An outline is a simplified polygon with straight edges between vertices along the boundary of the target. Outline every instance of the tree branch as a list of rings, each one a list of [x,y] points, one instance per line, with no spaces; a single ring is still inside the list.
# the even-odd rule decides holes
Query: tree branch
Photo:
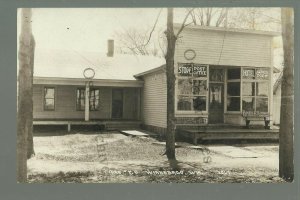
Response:
[[[185,17],[179,30],[176,35],[176,39],[178,37],[181,32],[182,32],[185,27],[193,23],[193,22],[190,23],[186,25],[187,24],[185,24],[190,14],[193,12],[194,8],[192,8],[192,10],[191,8]]]
[[[155,22],[153,26],[148,39],[146,43],[142,45],[144,46],[148,45],[149,42],[152,36],[153,31],[154,31],[158,21],[160,14],[161,14],[162,8],[161,8],[158,14]]]

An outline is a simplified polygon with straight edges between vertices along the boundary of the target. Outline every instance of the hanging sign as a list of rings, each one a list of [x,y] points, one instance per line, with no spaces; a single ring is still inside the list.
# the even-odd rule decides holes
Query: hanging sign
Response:
[[[189,63],[190,64],[185,64],[179,65],[178,70],[178,74],[182,76],[192,76],[192,75],[196,77],[207,77],[207,67],[206,65],[202,65]]]

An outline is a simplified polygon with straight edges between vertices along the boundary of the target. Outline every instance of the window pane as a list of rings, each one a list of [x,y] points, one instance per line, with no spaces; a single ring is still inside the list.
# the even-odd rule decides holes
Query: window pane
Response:
[[[237,68],[233,69],[228,69],[227,73],[228,75],[227,74],[228,80],[236,79],[240,79],[240,68]]]
[[[80,110],[84,110],[85,108],[85,101],[86,100],[82,99],[80,101],[80,108],[79,106]]]
[[[244,97],[242,100],[242,110],[245,111],[254,111],[255,102],[255,98],[251,97]]]
[[[54,88],[45,88],[45,98],[52,98],[53,100],[54,96]]]
[[[192,93],[192,80],[190,79],[179,79],[178,82],[178,90],[179,94],[191,95]]]
[[[77,89],[77,98],[85,98],[85,89]]]
[[[242,92],[243,96],[255,96],[255,82],[243,82],[242,87]]]
[[[227,111],[240,111],[240,97],[230,97],[228,98],[227,99]]]
[[[199,111],[206,111],[206,97],[197,97],[193,99],[193,106],[194,110]]]
[[[45,99],[45,110],[54,110],[54,99]]]
[[[256,101],[256,111],[263,112],[268,112],[268,98],[257,98]]]
[[[269,95],[268,96],[269,92],[269,89],[268,82],[258,82],[257,84],[256,95],[259,96],[263,96],[268,97]]]
[[[242,73],[243,79],[255,79],[255,69],[243,69]]]
[[[179,96],[178,99],[177,106],[177,110],[191,110],[191,101],[192,101],[191,97],[181,96]]]
[[[210,81],[223,82],[224,80],[223,69],[210,69],[209,76]]]
[[[240,82],[229,82],[227,86],[227,95],[230,96],[240,96]]]
[[[92,89],[90,95],[90,102],[89,100],[90,104],[90,110],[93,111],[98,110],[99,102],[99,90],[97,89]]]
[[[207,93],[207,81],[205,80],[193,80],[193,94],[196,95],[206,95]]]

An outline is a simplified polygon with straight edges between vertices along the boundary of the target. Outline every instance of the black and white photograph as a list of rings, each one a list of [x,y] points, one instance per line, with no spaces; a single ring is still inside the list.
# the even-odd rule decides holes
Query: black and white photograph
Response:
[[[17,8],[17,126],[17,177],[17,183],[289,183],[294,181],[294,11],[292,7],[192,7],[163,8]]]

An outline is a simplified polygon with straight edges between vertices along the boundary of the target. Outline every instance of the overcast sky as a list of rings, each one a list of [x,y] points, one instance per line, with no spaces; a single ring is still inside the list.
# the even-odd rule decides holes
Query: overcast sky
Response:
[[[97,9],[93,8],[87,9],[45,9],[32,9],[32,29],[36,42],[36,47],[39,48],[62,49],[70,49],[94,51],[101,51],[106,52],[107,39],[113,39],[114,31],[126,28],[128,26],[138,26],[142,28],[148,26],[152,27],[160,9],[142,9],[138,8],[132,9],[105,8]],[[160,18],[159,25],[164,24],[166,20],[165,13],[162,13]],[[18,22],[20,18],[20,10],[18,10]],[[20,22],[18,23],[18,35],[19,35]]]
[[[36,48],[57,49],[63,49],[89,51],[106,52],[107,40],[113,38],[115,31],[124,29],[135,26],[141,28],[152,27],[161,8],[80,8],[41,8],[39,9],[32,9],[32,29],[36,42]],[[183,21],[185,9],[176,9],[174,15],[174,22],[179,23]],[[166,27],[166,9],[163,10],[158,22],[158,28]],[[18,11],[18,36],[20,29],[20,8]],[[275,9],[275,14],[278,13]]]

